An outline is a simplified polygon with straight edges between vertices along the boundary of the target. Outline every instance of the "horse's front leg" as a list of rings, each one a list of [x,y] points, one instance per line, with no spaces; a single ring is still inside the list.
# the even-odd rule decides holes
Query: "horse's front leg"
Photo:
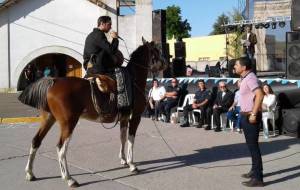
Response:
[[[120,137],[121,145],[119,155],[120,160],[121,158],[121,164],[123,165],[127,165],[127,164],[125,156],[125,145],[127,137],[128,122],[127,120],[125,121],[121,121],[120,124]]]
[[[129,126],[128,145],[127,162],[128,165],[131,172],[138,172],[138,170],[136,166],[133,162],[133,150],[135,138],[137,128],[140,122],[141,118],[140,117],[136,117],[131,120],[130,119]]]

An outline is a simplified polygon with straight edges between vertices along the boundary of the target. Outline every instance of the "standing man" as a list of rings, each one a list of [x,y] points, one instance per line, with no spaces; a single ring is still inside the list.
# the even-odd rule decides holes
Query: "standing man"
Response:
[[[87,75],[94,74],[114,74],[114,69],[118,66],[113,59],[113,55],[117,54],[119,42],[118,40],[118,36],[116,32],[111,32],[110,35],[113,38],[111,43],[109,43],[105,34],[109,32],[111,29],[112,22],[110,16],[102,16],[98,18],[97,24],[97,28],[94,28],[92,32],[88,35],[85,41],[84,52],[83,57],[84,61],[83,65],[86,71],[87,71]],[[94,59],[93,62],[94,65],[89,65],[90,59]]]
[[[189,112],[195,109],[200,109],[201,111],[199,122],[198,126],[195,127],[200,128],[201,128],[205,120],[206,122],[210,119],[209,118],[207,111],[208,105],[211,98],[211,93],[210,91],[206,89],[204,80],[200,79],[198,82],[198,88],[200,88],[196,91],[194,99],[192,104],[185,105],[183,109],[184,121],[185,122],[181,125],[179,126],[183,127],[187,127],[189,126],[188,115]]]
[[[217,97],[215,101],[215,103],[213,107],[213,118],[216,125],[215,132],[219,132],[221,131],[220,116],[222,113],[226,113],[228,111],[234,100],[234,96],[232,92],[229,90],[228,89],[225,82],[224,81],[220,81],[222,82],[219,82],[219,92],[217,93]]]
[[[243,49],[244,54],[246,55],[252,60],[254,59],[255,49],[255,45],[257,42],[256,34],[252,33],[252,27],[251,25],[247,25],[245,28],[245,32],[242,37],[242,41]]]
[[[242,182],[243,186],[254,187],[260,187],[264,186],[263,179],[263,168],[261,154],[258,142],[259,132],[259,124],[261,120],[261,109],[263,98],[263,93],[256,76],[251,70],[251,61],[248,57],[244,57],[237,60],[234,67],[237,74],[241,75],[240,94],[240,104],[241,112],[240,110],[241,118],[240,124],[243,129],[246,141],[249,150],[251,154],[252,162],[252,168],[247,174],[243,174],[242,177],[251,179],[248,181]]]

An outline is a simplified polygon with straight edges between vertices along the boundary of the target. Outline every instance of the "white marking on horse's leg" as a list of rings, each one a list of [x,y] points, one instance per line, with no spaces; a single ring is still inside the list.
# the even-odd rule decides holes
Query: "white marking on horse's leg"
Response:
[[[35,179],[35,177],[33,173],[33,165],[35,157],[37,150],[37,148],[33,148],[33,145],[31,145],[30,151],[27,164],[25,169],[26,175],[26,180],[31,181]]]
[[[125,145],[127,137],[127,128],[129,127],[125,126],[127,127],[121,127],[120,132],[121,148],[120,146],[119,158],[121,159],[121,163],[122,165],[126,165],[127,163],[126,164],[125,151]]]
[[[61,148],[57,148],[58,157],[59,165],[60,166],[62,179],[67,181],[69,187],[73,186],[73,185],[77,186],[78,184],[70,175],[68,169],[67,161],[66,159],[66,155],[68,147],[69,141],[70,143],[70,138],[67,138],[64,142]]]
[[[129,166],[130,171],[132,172],[136,170],[137,169],[134,163],[133,162],[133,149],[135,137],[133,135],[129,135],[128,138],[128,148],[127,159],[127,163]]]

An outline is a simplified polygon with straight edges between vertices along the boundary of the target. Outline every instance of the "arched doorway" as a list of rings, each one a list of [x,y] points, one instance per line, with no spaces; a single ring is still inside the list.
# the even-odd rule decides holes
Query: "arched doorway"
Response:
[[[49,53],[40,56],[34,59],[28,63],[21,73],[18,83],[17,88],[17,90],[23,90],[26,86],[35,81],[43,77],[82,77],[82,67],[81,63],[72,57],[68,55],[60,53]]]

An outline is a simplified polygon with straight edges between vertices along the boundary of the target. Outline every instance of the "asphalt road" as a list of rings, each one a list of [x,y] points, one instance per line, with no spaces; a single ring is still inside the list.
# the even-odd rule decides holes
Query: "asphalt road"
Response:
[[[236,190],[249,189],[241,185],[241,174],[247,172],[251,166],[249,153],[245,144],[243,134],[225,131],[219,133],[191,127],[187,128],[181,128],[174,124],[154,123],[149,119],[142,119],[135,142],[134,153],[134,159],[140,171],[138,175],[131,174],[128,169],[121,166],[118,157],[119,145],[119,127],[109,130],[103,128],[97,123],[80,120],[73,134],[67,157],[69,162],[70,174],[82,185],[77,189],[118,190],[136,189],[167,190],[200,190]],[[36,190],[69,189],[65,183],[61,181],[55,146],[58,140],[59,128],[56,124],[50,131],[37,154],[34,169],[37,181],[31,182],[26,182],[24,169],[27,161],[29,148],[32,138],[37,130],[38,123],[29,124],[0,124],[0,179],[1,189],[10,190],[20,189],[25,190]],[[294,190],[299,189],[300,181],[300,139],[284,136],[280,136],[266,140],[261,135],[260,142],[263,158],[266,187],[262,188],[268,190]]]

